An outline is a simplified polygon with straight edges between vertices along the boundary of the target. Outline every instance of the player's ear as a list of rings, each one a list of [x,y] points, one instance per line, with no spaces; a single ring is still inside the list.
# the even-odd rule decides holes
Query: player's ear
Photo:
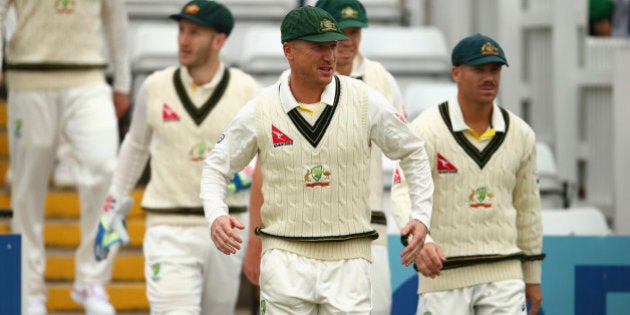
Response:
[[[224,33],[217,33],[214,38],[213,45],[214,47],[217,51],[221,49],[225,43],[227,39],[227,35]]]
[[[286,58],[290,61],[293,59],[293,51],[295,50],[294,45],[290,42],[283,42],[283,51]]]
[[[460,68],[457,66],[453,66],[451,70],[451,75],[454,82],[459,82],[459,80]]]

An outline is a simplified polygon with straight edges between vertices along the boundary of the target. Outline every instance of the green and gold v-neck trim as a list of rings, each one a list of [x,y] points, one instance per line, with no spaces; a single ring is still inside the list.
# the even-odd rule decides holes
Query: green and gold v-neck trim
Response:
[[[294,108],[287,113],[294,125],[306,140],[307,140],[315,149],[325,134],[332,120],[338,104],[340,91],[340,83],[339,78],[335,75],[335,94],[332,106],[325,105],[327,106],[322,112],[320,116],[317,120],[314,125],[311,126],[307,120],[300,114],[297,107]]]
[[[180,74],[181,68],[179,68],[174,72],[173,81],[178,97],[186,111],[196,124],[198,126],[202,123],[211,111],[216,105],[218,103],[225,92],[230,78],[230,72],[227,68],[224,70],[222,79],[217,85],[215,89],[208,99],[201,107],[197,108],[190,99],[182,82]]]
[[[505,128],[504,132],[497,131],[486,147],[480,152],[466,137],[463,133],[463,131],[454,131],[451,120],[447,101],[439,105],[439,111],[443,119],[449,130],[458,144],[477,165],[481,168],[482,170],[487,163],[499,148],[503,142],[509,129],[509,114],[503,108],[499,108],[503,117],[505,124]]]

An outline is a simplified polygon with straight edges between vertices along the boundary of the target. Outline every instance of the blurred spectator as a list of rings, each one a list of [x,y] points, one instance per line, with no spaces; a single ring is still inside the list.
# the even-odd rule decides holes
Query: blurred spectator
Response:
[[[612,35],[612,19],[615,7],[615,4],[610,0],[589,0],[589,35],[594,36],[600,36],[607,37]]]

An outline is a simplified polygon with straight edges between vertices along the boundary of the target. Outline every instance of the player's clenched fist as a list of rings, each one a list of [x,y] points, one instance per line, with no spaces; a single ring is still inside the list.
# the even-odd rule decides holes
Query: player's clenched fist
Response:
[[[444,255],[439,247],[433,243],[426,243],[424,247],[416,258],[416,266],[419,272],[421,272],[424,276],[428,277],[433,278],[440,275],[443,264],[446,260]]]

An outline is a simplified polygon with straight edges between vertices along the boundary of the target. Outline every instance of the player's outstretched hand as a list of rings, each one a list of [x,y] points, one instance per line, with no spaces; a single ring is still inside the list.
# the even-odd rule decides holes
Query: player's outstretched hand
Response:
[[[105,201],[99,221],[97,235],[94,246],[94,253],[96,261],[100,261],[106,258],[111,247],[116,244],[121,243],[128,246],[130,239],[127,230],[125,219],[132,207],[134,200],[130,196],[119,198],[109,195]]]
[[[407,244],[399,256],[402,257],[402,265],[408,266],[415,261],[417,255],[424,246],[424,242],[427,232],[427,227],[421,222],[412,218],[407,224],[401,231],[401,235],[407,240]]]
[[[443,264],[446,260],[445,256],[441,250],[436,244],[432,243],[427,243],[421,251],[415,261],[417,270],[425,276],[430,278],[434,278],[440,275]]]
[[[222,215],[215,219],[211,228],[211,237],[216,247],[222,252],[227,255],[234,254],[241,248],[240,244],[244,241],[242,239],[238,234],[234,232],[234,227],[243,230],[245,227],[239,220],[234,217],[227,215]]]

